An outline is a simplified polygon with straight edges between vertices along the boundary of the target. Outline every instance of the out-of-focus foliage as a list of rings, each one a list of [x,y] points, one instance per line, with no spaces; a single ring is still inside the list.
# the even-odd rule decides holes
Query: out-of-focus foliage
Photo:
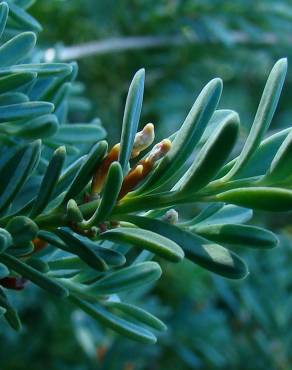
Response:
[[[31,10],[45,27],[42,39],[49,48],[54,44],[74,45],[94,40],[101,41],[118,37],[141,36],[169,37],[168,46],[150,49],[140,49],[88,57],[80,60],[80,78],[86,82],[86,92],[92,99],[93,109],[101,118],[109,133],[110,140],[117,140],[120,128],[124,100],[128,84],[133,72],[143,66],[147,71],[145,103],[142,114],[144,118],[159,125],[161,137],[177,128],[196,95],[210,76],[220,76],[224,80],[225,90],[221,106],[234,109],[239,112],[244,124],[248,127],[265,80],[265,71],[270,69],[275,60],[281,57],[291,55],[291,36],[289,31],[291,27],[292,9],[289,1],[250,1],[210,0],[206,1],[178,0],[116,0],[102,1],[91,0],[79,1],[39,0]],[[274,127],[289,125],[290,100],[287,92],[281,102],[281,115],[274,120]],[[181,46],[172,45],[177,36],[183,40]],[[289,84],[287,91],[291,90],[291,71],[285,84]]]
[[[171,319],[173,332],[178,333],[180,346],[176,347],[174,341],[165,341],[166,347],[163,352],[162,361],[170,366],[177,360],[177,368],[182,362],[186,369],[249,369],[270,370],[279,369],[288,370],[292,360],[290,350],[292,337],[288,328],[291,324],[291,259],[292,253],[290,240],[283,238],[281,245],[281,254],[273,251],[262,258],[258,255],[250,256],[249,261],[252,273],[244,285],[232,284],[214,277],[211,281],[201,280],[197,285],[195,279],[190,278],[191,283],[182,289],[183,281],[175,282],[178,276],[191,276],[193,270],[191,266],[178,267],[178,271],[172,271],[174,292],[170,302],[175,308]],[[176,348],[174,356],[170,355],[173,348]],[[206,297],[212,289],[211,297]],[[163,298],[168,299],[166,293]]]

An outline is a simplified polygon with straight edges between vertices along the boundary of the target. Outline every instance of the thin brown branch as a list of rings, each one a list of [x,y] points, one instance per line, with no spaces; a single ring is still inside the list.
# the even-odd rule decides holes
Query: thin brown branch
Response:
[[[61,61],[67,61],[79,59],[90,56],[108,54],[122,52],[132,50],[161,48],[165,47],[180,46],[184,46],[188,44],[193,44],[206,43],[195,36],[191,38],[180,35],[166,36],[145,36],[123,37],[104,39],[106,40],[88,42],[72,46],[65,46],[59,49],[60,50],[52,48],[45,51],[45,61],[51,61],[56,58]],[[248,35],[241,32],[234,31],[230,32],[233,42],[239,44],[245,44],[274,45],[279,41],[277,36],[272,33],[264,33],[260,39],[253,39]]]

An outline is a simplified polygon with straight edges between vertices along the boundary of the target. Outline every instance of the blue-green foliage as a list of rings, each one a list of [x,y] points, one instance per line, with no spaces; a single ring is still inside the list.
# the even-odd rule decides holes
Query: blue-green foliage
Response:
[[[80,106],[72,97],[80,87],[76,85],[77,65],[73,63],[43,63],[44,53],[34,48],[39,25],[26,11],[31,1],[8,1],[0,4],[0,17],[3,42],[0,48],[0,122],[1,160],[0,211],[1,241],[0,258],[1,286],[1,315],[15,329],[19,330],[21,326],[19,317],[6,293],[6,289],[25,290],[30,281],[64,301],[68,300],[104,326],[132,339],[153,345],[156,341],[158,333],[167,329],[160,320],[136,304],[134,297],[153,285],[161,276],[160,258],[173,262],[181,262],[185,257],[202,268],[231,279],[242,279],[248,275],[248,268],[237,252],[238,247],[268,249],[277,246],[279,240],[272,232],[253,225],[241,225],[251,219],[253,210],[280,212],[292,210],[291,176],[286,161],[291,158],[290,129],[264,140],[277,106],[287,71],[287,61],[284,57],[275,64],[268,78],[253,123],[243,144],[237,142],[241,119],[235,111],[218,109],[223,83],[217,78],[208,83],[197,98],[183,123],[170,137],[148,151],[140,161],[135,159],[135,148],[144,92],[144,69],[138,72],[131,83],[126,102],[120,144],[111,150],[104,138],[106,133],[96,118],[90,123],[71,122],[71,113]],[[179,346],[183,357],[196,362],[190,348],[184,348],[182,339]],[[263,150],[273,161],[252,165],[256,158],[263,156]],[[182,204],[193,207],[193,217],[181,212]],[[193,9],[188,1],[181,14]],[[222,27],[219,41],[227,44]],[[220,362],[220,356],[213,350],[213,357]],[[179,210],[178,220],[173,206]],[[170,211],[175,219],[167,219]]]

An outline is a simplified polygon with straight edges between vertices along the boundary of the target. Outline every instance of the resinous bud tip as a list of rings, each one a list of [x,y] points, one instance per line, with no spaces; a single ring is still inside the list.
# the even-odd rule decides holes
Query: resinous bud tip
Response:
[[[140,153],[142,151],[149,147],[153,142],[155,137],[154,126],[152,123],[148,123],[141,131],[136,134],[133,146],[132,154],[132,158],[133,158],[137,157]]]
[[[153,147],[152,151],[150,152],[149,159],[151,162],[155,162],[157,161],[166,155],[171,148],[172,144],[170,140],[168,139],[164,139]]]
[[[168,223],[173,225],[177,223],[178,221],[178,212],[174,209],[170,209],[162,216],[162,220]]]

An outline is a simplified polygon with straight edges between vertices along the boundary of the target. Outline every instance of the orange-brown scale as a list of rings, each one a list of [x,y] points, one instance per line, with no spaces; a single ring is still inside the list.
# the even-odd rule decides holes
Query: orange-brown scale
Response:
[[[101,192],[102,188],[108,172],[109,168],[112,163],[113,162],[118,160],[120,149],[120,144],[116,144],[110,151],[107,156],[103,159],[102,163],[99,165],[97,170],[93,178],[91,186],[91,191],[93,194],[97,194]]]
[[[125,195],[137,187],[145,178],[153,168],[154,163],[146,159],[140,161],[135,168],[131,170],[124,180],[122,186],[118,199],[122,199]]]

